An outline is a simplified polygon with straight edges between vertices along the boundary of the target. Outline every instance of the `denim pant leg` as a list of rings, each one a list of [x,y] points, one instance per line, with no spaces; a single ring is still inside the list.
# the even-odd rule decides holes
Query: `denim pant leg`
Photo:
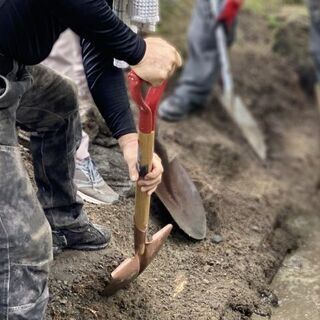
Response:
[[[0,184],[0,319],[7,320],[43,320],[48,300],[48,275],[49,263],[52,258],[52,245],[51,230],[23,165],[17,144],[15,128],[16,118],[16,111],[21,97],[31,85],[31,75],[21,68],[18,72],[16,63],[14,69],[9,75],[0,77],[0,87],[5,89],[0,96],[0,171],[1,175]]]
[[[83,202],[77,195],[76,187],[73,181],[75,166],[75,153],[81,139],[81,125],[78,110],[77,97],[75,87],[72,82],[44,66],[39,65],[29,68],[34,78],[34,86],[23,97],[17,112],[17,121],[23,128],[32,132],[31,139],[31,147],[36,181],[38,188],[38,198],[43,207],[48,220],[53,230],[78,227],[86,225],[89,221],[83,209]]]
[[[204,103],[211,91],[220,69],[219,58],[215,36],[214,28],[216,20],[214,19],[212,14],[209,0],[198,0],[194,9],[189,27],[188,36],[188,59],[181,77],[175,90],[174,95],[183,105],[194,104],[200,104]]]
[[[183,72],[173,95],[181,105],[200,105],[204,103],[208,97],[213,87],[215,80],[218,78],[220,70],[220,63],[218,50],[216,40],[215,31],[216,19],[214,18],[209,0],[197,0],[192,16],[188,32],[188,58]],[[235,34],[236,24],[235,22],[227,35],[228,46],[231,46],[234,40]]]
[[[311,52],[312,52],[315,63],[316,73],[317,77],[317,81],[320,82],[320,4],[319,0],[308,0],[308,4],[310,12],[311,24],[311,28],[310,33],[311,35],[310,40]]]

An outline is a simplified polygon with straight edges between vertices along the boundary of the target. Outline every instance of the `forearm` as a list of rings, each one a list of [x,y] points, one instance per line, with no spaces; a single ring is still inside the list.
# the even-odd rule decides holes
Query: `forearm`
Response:
[[[136,127],[130,107],[129,100],[123,74],[121,70],[112,66],[112,67],[105,68],[97,80],[96,80],[91,88],[91,92],[94,100],[107,125],[112,133],[113,137],[117,139],[124,135],[136,132]]]

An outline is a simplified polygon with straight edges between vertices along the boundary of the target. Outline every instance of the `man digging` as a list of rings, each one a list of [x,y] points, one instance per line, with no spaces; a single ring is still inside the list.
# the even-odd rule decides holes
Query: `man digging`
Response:
[[[74,174],[74,154],[81,137],[81,130],[75,88],[69,81],[43,66],[35,66],[48,56],[54,43],[62,32],[69,27],[81,37],[92,50],[86,53],[103,69],[106,57],[110,56],[127,62],[140,77],[153,85],[159,84],[173,73],[176,67],[181,65],[181,58],[174,48],[161,39],[151,38],[144,40],[133,32],[115,16],[105,0],[59,0],[53,1],[41,0],[0,0],[0,175],[0,319],[25,319],[32,320],[43,319],[48,299],[48,269],[52,256],[52,241],[50,225],[53,231],[53,240],[56,247],[90,250],[104,248],[108,242],[111,235],[105,228],[91,224],[82,208],[82,204],[76,197],[76,189],[72,181]],[[109,110],[100,109],[114,137],[118,140],[129,168],[130,178],[135,181],[139,178],[136,168],[137,156],[137,138],[130,108],[120,108]],[[19,154],[15,127],[16,122],[25,129],[31,131],[31,149],[34,165],[35,177],[39,192],[37,198],[25,171]],[[159,158],[154,154],[153,163],[153,171],[138,183],[144,192],[152,193],[161,180],[162,167]],[[99,86],[92,86],[91,92],[95,100],[101,99],[103,86],[101,82]],[[91,81],[95,75],[91,74]],[[114,88],[115,95],[118,89]]]

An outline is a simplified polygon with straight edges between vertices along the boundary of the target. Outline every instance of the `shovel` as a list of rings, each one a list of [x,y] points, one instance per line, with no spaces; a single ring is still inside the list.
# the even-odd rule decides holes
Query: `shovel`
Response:
[[[220,61],[223,85],[223,93],[220,99],[220,101],[230,116],[240,129],[242,133],[258,156],[263,160],[266,160],[267,150],[264,137],[256,121],[239,96],[234,93],[234,84],[231,69],[226,41],[225,33],[222,26],[221,26],[218,21],[215,29]],[[213,14],[216,18],[219,14],[220,10],[219,0],[210,0]]]
[[[159,157],[161,158],[164,170],[161,183],[156,190],[156,194],[168,211],[173,219],[181,229],[190,237],[196,240],[203,240],[206,236],[206,228],[207,224],[206,219],[206,214],[201,197],[195,185],[187,172],[177,158],[174,158],[170,161],[165,147],[161,141],[157,138],[155,141],[155,150]],[[162,94],[165,88],[163,84],[163,89],[161,93],[152,95],[151,93],[149,96],[149,105],[153,104],[158,105]]]
[[[111,274],[111,280],[105,289],[104,293],[108,296],[113,294],[131,282],[141,274],[151,262],[159,251],[172,230],[173,226],[169,224],[153,235],[151,241],[147,241],[147,232],[149,219],[150,205],[150,197],[147,193],[141,192],[140,188],[136,187],[135,209],[134,222],[134,245],[135,253],[134,257],[127,259],[118,266]],[[145,176],[151,170],[154,147],[155,127],[156,117],[159,100],[165,88],[165,84],[159,87],[152,87],[148,90],[145,101],[142,96],[142,81],[134,72],[130,72],[128,76],[130,91],[133,99],[139,108],[139,140],[140,162],[140,175]]]
[[[196,240],[203,240],[206,236],[206,213],[199,192],[188,174],[178,159],[174,158],[170,161],[165,147],[159,139],[156,139],[155,144],[155,150],[156,152],[162,160],[164,171],[161,183],[156,190],[156,194],[179,227],[190,237]]]

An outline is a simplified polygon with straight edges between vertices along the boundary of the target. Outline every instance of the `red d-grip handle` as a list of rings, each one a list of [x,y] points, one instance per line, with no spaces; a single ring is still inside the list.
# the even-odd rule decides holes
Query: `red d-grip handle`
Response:
[[[128,75],[129,89],[132,98],[136,104],[139,109],[139,128],[140,132],[148,134],[155,130],[156,120],[158,107],[162,96],[166,87],[167,82],[165,80],[159,87],[150,87],[144,99],[142,92],[142,86],[144,82],[134,71],[130,71]]]

